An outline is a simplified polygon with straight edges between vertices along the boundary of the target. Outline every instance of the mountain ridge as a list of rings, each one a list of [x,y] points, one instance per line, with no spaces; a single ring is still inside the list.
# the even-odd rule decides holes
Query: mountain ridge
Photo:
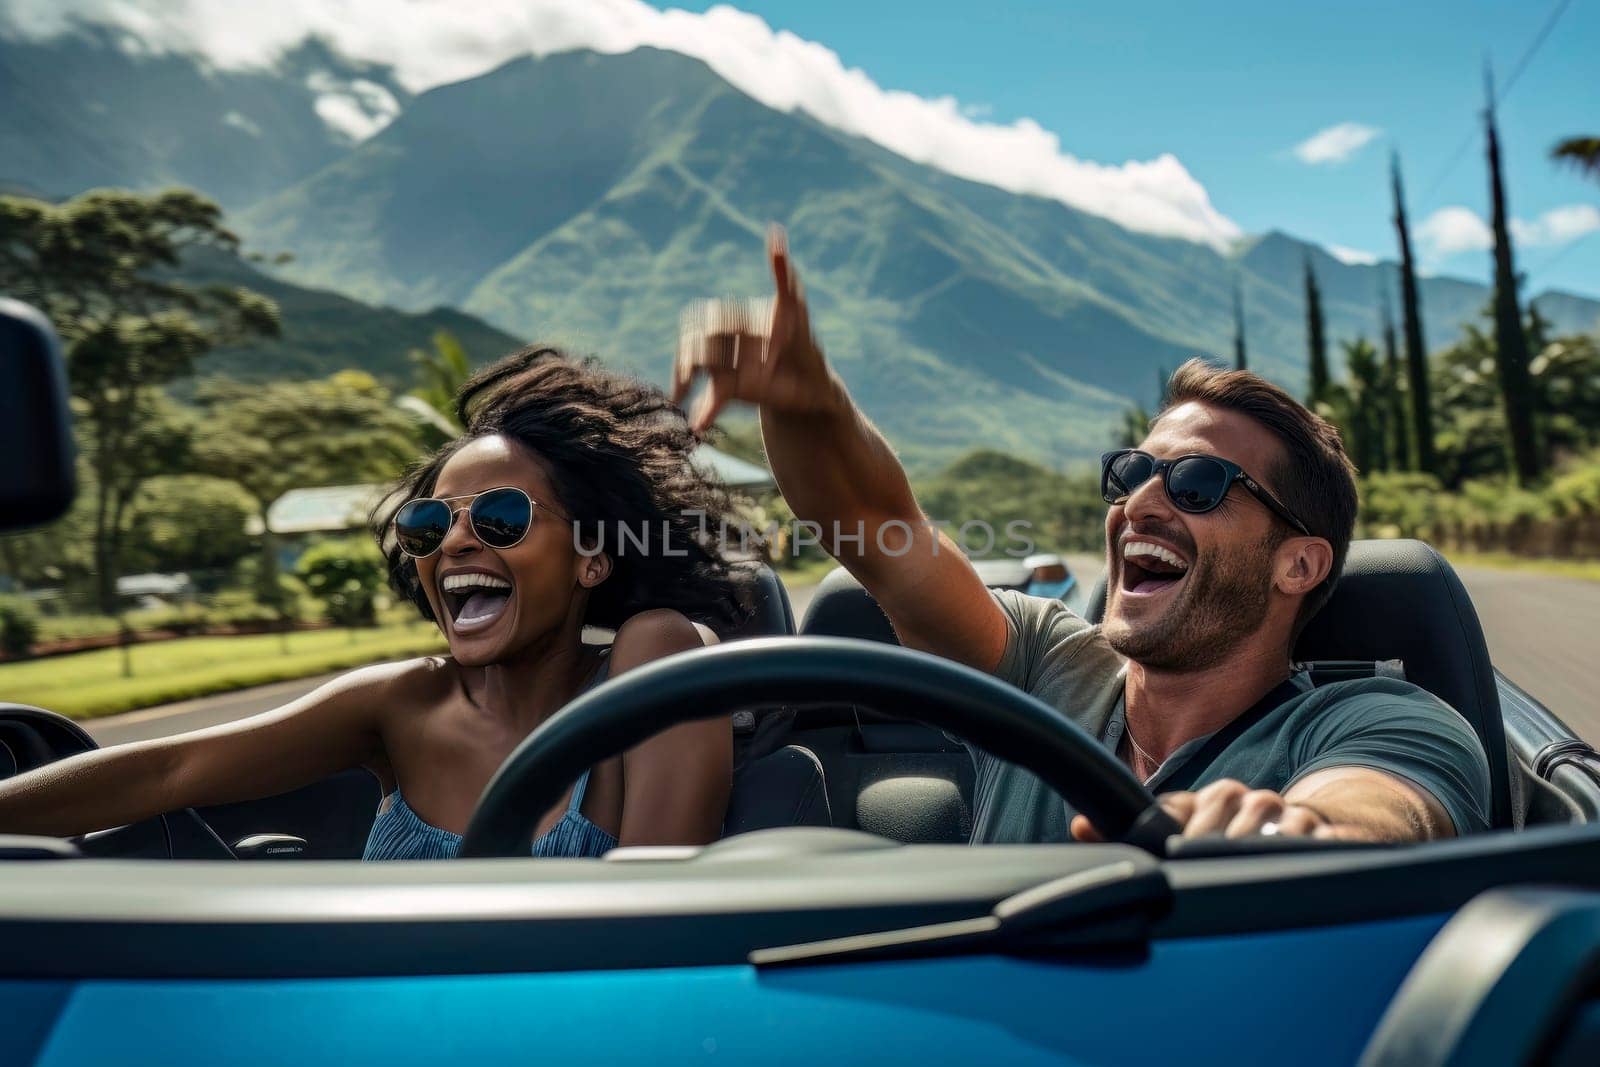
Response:
[[[390,124],[367,141],[312,152],[297,164],[311,168],[253,199],[235,188],[233,223],[259,250],[294,254],[279,279],[416,314],[449,304],[503,332],[593,353],[659,381],[666,380],[681,306],[700,296],[770,290],[760,243],[768,219],[786,222],[810,293],[820,338],[865,408],[900,446],[946,459],[975,446],[1002,448],[1056,465],[1098,452],[1127,404],[1155,402],[1156,374],[1195,354],[1232,354],[1232,286],[1242,284],[1252,367],[1298,391],[1305,380],[1301,264],[1309,257],[1321,284],[1331,341],[1377,335],[1377,286],[1393,283],[1393,264],[1353,265],[1279,230],[1257,235],[1225,254],[1200,244],[1134,232],[1051,199],[1020,195],[936,171],[796,112],[775,111],[742,93],[694,58],[650,48],[614,55],[579,50],[512,60],[485,74],[410,97]],[[1424,332],[1435,350],[1452,341],[1488,300],[1488,288],[1456,278],[1423,278]],[[1540,294],[1537,304],[1562,331],[1600,328],[1600,303],[1575,294]],[[289,81],[337,59],[306,52]],[[37,175],[9,174],[0,161],[0,183],[40,185]],[[294,85],[272,89],[286,102],[307,97]],[[202,132],[215,122],[215,106],[196,110]],[[384,72],[346,70],[339,76],[384,79]]]

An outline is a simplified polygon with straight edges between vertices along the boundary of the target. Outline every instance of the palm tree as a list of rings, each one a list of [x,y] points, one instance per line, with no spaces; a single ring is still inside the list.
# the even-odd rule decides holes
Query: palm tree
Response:
[[[457,339],[449,331],[441,330],[432,337],[433,351],[413,349],[409,357],[416,366],[419,384],[410,394],[397,398],[396,405],[414,417],[427,428],[427,436],[438,439],[431,444],[439,444],[457,437],[463,431],[455,414],[455,395],[473,372],[469,358]]]
[[[1552,148],[1551,156],[1556,162],[1572,164],[1581,172],[1600,181],[1600,136],[1578,136],[1565,139]]]
[[[1385,386],[1385,369],[1376,347],[1363,336],[1353,341],[1342,342],[1348,373],[1348,386],[1342,391],[1343,425],[1350,437],[1351,457],[1359,471],[1364,474],[1389,468],[1388,444],[1389,430]]]

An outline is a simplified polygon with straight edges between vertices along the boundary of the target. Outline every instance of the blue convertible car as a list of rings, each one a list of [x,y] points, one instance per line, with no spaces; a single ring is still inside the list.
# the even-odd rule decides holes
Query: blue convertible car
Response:
[[[454,863],[355,863],[378,803],[377,780],[355,771],[258,803],[179,812],[78,840],[0,837],[0,1064],[267,1064],[778,1063],[1597,1064],[1600,1054],[1600,756],[1492,667],[1471,601],[1444,559],[1421,542],[1358,542],[1334,599],[1304,634],[1297,653],[1328,679],[1398,666],[1469,719],[1492,759],[1494,834],[1405,848],[1266,839],[1172,840],[1152,796],[1092,739],[1041,703],[982,674],[897,647],[881,611],[840,571],[829,577],[797,626],[782,586],[764,569],[747,573],[761,608],[739,640],[653,664],[590,691],[527,739],[487,787]],[[706,848],[621,848],[598,860],[530,860],[528,812],[543,812],[585,768],[681,720],[732,713],[739,741],[737,781],[724,839]],[[0,325],[6,383],[0,391],[0,506],[13,526],[56,512],[72,485],[59,371],[47,334],[14,310]],[[972,764],[954,734],[1033,770],[1119,840],[1105,844],[968,847]],[[46,763],[94,744],[74,723],[38,708],[0,707],[0,776]]]

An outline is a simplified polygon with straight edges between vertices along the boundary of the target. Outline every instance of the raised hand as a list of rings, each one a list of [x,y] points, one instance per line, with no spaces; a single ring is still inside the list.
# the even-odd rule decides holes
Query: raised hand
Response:
[[[768,232],[767,249],[776,291],[769,307],[765,302],[750,304],[708,301],[689,309],[682,324],[673,376],[673,400],[681,404],[698,378],[704,377],[707,384],[689,419],[696,434],[706,433],[729,402],[742,401],[775,410],[798,412],[823,410],[840,399],[822,351],[813,337],[803,287],[790,259],[785,231],[774,223]]]

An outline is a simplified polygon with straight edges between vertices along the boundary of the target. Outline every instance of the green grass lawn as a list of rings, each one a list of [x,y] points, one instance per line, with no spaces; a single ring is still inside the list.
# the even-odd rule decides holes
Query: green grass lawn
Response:
[[[1453,565],[1463,567],[1475,567],[1542,574],[1600,582],[1600,561],[1533,558],[1500,553],[1486,554],[1450,552],[1446,555]]]
[[[367,630],[325,630],[263,635],[185,638],[129,646],[134,677],[122,677],[124,649],[112,648],[0,665],[0,700],[39,706],[77,719],[106,715],[200,696],[323,673],[381,661],[441,651],[446,645],[434,625],[419,621],[408,624],[391,624]]]

